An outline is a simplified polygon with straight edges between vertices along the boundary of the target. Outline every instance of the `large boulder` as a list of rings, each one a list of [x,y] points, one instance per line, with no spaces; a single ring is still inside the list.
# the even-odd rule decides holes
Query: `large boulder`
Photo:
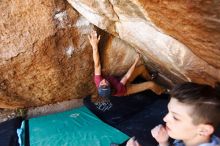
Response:
[[[216,81],[220,81],[220,24],[219,20],[220,18],[220,4],[216,1],[171,1],[167,0],[161,1],[129,0],[125,1],[105,0],[100,1],[96,0],[86,1],[88,0],[68,0],[69,3],[81,14],[98,27],[107,31],[125,41],[141,52],[147,65],[157,70],[173,84],[185,81],[191,81],[199,83],[204,83],[214,85]]]
[[[92,49],[89,43],[87,36],[94,27],[91,23],[76,11],[65,1],[39,0],[41,1],[0,1],[1,10],[0,31],[1,35],[0,50],[0,108],[20,108],[38,106],[76,98],[82,98],[87,95],[96,93],[93,81],[93,68]],[[115,74],[120,75],[124,73],[132,63],[135,52],[133,48],[123,41],[103,31],[99,30],[102,35],[100,46],[100,52],[103,65],[103,74]],[[107,64],[114,61],[118,62],[111,65]],[[122,54],[119,56],[114,56],[115,53]]]
[[[91,56],[92,50],[87,40],[87,35],[93,27],[89,22],[75,11],[73,9],[67,2],[63,1],[42,0],[36,1],[24,1],[17,0],[13,1],[1,1],[0,4],[1,15],[0,26],[1,39],[0,46],[0,108],[18,108],[42,105],[75,98],[81,98],[93,92],[94,88],[92,81],[93,65],[93,61]]]

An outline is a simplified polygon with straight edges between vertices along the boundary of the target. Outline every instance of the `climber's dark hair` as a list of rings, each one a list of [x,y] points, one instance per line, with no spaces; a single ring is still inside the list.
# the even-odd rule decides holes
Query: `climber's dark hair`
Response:
[[[179,84],[174,87],[170,92],[171,98],[175,98],[176,99],[180,102],[188,105],[192,105],[193,106],[193,110],[191,114],[193,119],[193,123],[196,124],[202,123],[206,124],[210,124],[214,126],[215,129],[220,123],[220,83],[216,83],[216,85],[214,88],[208,85],[194,83],[190,82],[186,82],[186,83]]]

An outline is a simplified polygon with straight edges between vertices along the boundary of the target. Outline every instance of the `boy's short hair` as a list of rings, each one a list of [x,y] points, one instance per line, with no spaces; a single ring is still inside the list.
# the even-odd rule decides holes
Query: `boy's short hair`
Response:
[[[190,82],[188,82],[181,84],[177,85],[172,89],[170,93],[171,97],[176,99],[180,102],[188,105],[192,105],[193,107],[193,111],[191,114],[193,121],[194,124],[198,124],[202,123],[207,124],[211,124],[215,129],[220,123],[220,87],[218,82],[218,85],[217,83],[215,88],[212,87],[208,85],[204,85]]]

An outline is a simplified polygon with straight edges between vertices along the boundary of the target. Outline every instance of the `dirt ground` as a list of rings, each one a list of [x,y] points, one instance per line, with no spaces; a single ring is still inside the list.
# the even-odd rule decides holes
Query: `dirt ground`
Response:
[[[27,109],[18,109],[14,110],[6,109],[0,109],[0,123],[14,118],[20,116],[24,117],[26,119],[43,115],[45,115],[53,113],[65,111],[70,109],[79,107],[83,105],[83,100],[81,99],[72,99],[72,100],[60,102],[55,104],[47,105],[40,107],[35,107]]]

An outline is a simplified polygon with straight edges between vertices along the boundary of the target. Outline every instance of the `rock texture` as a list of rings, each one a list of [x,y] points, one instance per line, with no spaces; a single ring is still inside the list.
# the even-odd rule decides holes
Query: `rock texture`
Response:
[[[92,24],[77,12],[65,1],[52,0],[26,1],[14,0],[16,1],[0,1],[1,10],[0,31],[1,35],[0,50],[0,108],[20,108],[38,106],[76,98],[82,98],[90,94],[95,93],[95,87],[93,81],[93,67],[92,50],[87,38],[88,35],[94,27]],[[105,62],[103,65],[103,72],[107,74],[116,72],[119,75],[125,72],[131,64],[133,59],[134,49],[124,42],[100,30],[102,37],[100,47],[101,59]],[[115,58],[113,57],[115,52],[122,55]],[[108,62],[112,62],[117,59],[116,63],[109,65]],[[114,51],[111,48],[119,48]],[[110,56],[108,52],[112,52]],[[107,50],[107,52],[102,50]]]
[[[92,51],[87,40],[87,35],[93,27],[88,21],[82,17],[69,5],[64,1],[41,0],[39,1],[24,1],[16,0],[14,1],[0,1],[1,12],[0,29],[1,36],[0,51],[0,108],[18,108],[42,105],[59,101],[75,98],[81,98],[89,94],[93,91],[92,75],[93,71],[93,62],[91,56]]]
[[[156,0],[151,1],[139,0],[118,1],[112,0],[102,0],[104,1],[93,0],[89,1],[85,0],[68,0],[69,3],[92,23],[127,42],[135,48],[141,51],[144,57],[146,62],[150,67],[155,68],[172,82],[175,83],[186,81],[190,81],[214,85],[216,81],[220,81],[220,45],[219,41],[220,37],[220,20],[220,7],[218,1],[181,1],[181,2],[166,0],[162,1]]]
[[[66,0],[40,0],[36,1],[26,0],[27,1],[15,0],[11,1],[1,0],[0,5],[1,16],[0,23],[0,108],[18,108],[38,106],[76,98],[82,98],[87,95],[95,93],[94,84],[92,80],[93,76],[93,69],[92,50],[87,38],[88,33],[94,28],[93,24],[100,28],[99,32],[102,36],[100,44],[100,50],[102,65],[102,70],[104,74],[112,74],[120,76],[125,73],[133,62],[136,54],[135,49],[140,52],[146,65],[152,70],[156,70],[160,72],[160,83],[171,86],[176,83],[187,81],[202,83],[213,85],[216,81],[220,81],[220,20],[220,8],[216,1],[178,1],[178,2],[167,0],[162,1],[156,0],[145,1],[143,0],[129,0],[125,1],[107,0]]]

